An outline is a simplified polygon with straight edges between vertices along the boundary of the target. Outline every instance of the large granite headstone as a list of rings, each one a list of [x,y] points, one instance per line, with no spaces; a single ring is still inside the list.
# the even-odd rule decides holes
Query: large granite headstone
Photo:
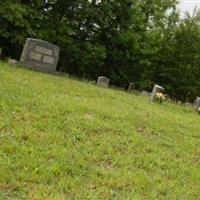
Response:
[[[199,112],[198,111],[199,107],[200,109],[200,97],[197,97],[195,102],[194,105],[195,111]]]
[[[28,38],[26,41],[21,57],[20,62],[26,66],[46,71],[56,71],[56,69],[59,57],[60,48],[57,46],[45,41],[31,38]]]
[[[104,87],[109,87],[109,83],[110,81],[107,77],[103,76],[99,76],[101,77],[98,77],[97,86]]]
[[[152,93],[150,99],[151,101],[155,101],[156,93],[163,93],[165,89],[161,86],[157,85],[154,85]]]

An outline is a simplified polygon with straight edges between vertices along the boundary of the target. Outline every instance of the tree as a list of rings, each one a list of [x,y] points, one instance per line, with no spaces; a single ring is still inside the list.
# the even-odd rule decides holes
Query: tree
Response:
[[[189,15],[178,24],[177,25],[174,30],[174,35],[170,38],[172,39],[164,42],[166,42],[162,49],[162,58],[161,65],[163,66],[157,76],[157,80],[158,79],[162,80],[162,84],[164,84],[171,95],[176,98],[184,101],[190,92],[191,100],[194,100],[195,96],[199,94],[200,87],[200,83],[198,80],[200,73],[200,53],[199,55],[200,49],[200,15],[198,12],[193,16],[189,16]]]
[[[0,3],[0,46],[4,48],[4,52],[6,55],[13,56],[19,56],[22,45],[23,45],[26,38],[31,36],[33,37],[38,35],[38,29],[39,31],[41,25],[40,24],[43,19],[43,14],[42,9],[44,5],[44,1],[22,1],[2,0]]]

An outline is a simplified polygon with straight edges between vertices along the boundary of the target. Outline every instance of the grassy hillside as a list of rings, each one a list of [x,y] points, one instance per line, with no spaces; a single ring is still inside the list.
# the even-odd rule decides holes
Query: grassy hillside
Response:
[[[189,107],[179,106],[166,103],[162,105],[149,103],[147,98],[126,93],[127,92],[99,88],[90,84],[70,79],[66,77],[60,77],[9,66],[5,63],[0,63],[0,200],[19,200],[23,199],[46,200],[113,199],[125,200],[178,199],[185,200],[200,199],[200,117]]]

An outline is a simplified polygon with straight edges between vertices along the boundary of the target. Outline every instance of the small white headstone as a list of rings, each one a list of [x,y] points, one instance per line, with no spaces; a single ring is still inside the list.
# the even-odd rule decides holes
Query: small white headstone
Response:
[[[163,93],[165,89],[163,87],[156,84],[157,85],[154,85],[152,93],[150,99],[151,101],[155,101],[156,92],[157,93]]]
[[[97,86],[104,87],[109,87],[109,83],[110,81],[107,77],[103,76],[99,76],[101,77],[98,77]]]

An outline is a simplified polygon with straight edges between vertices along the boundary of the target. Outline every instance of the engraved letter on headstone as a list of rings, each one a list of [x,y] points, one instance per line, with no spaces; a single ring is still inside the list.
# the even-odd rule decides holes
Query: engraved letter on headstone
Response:
[[[36,46],[35,50],[38,52],[42,53],[43,54],[49,55],[50,57],[53,53],[53,51],[51,49],[45,48],[41,46]]]
[[[55,59],[53,58],[55,57],[48,56],[44,56],[43,58],[43,62],[50,64],[54,64]]]
[[[35,60],[40,61],[42,57],[42,54],[38,53],[34,51],[31,51],[30,54],[29,58]]]

